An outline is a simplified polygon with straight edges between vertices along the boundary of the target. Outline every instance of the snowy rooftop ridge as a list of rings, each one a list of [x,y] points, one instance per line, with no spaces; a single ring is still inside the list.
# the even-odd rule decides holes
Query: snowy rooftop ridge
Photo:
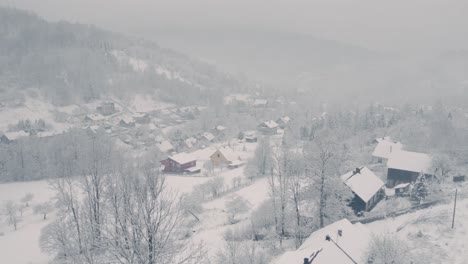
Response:
[[[274,128],[279,126],[276,122],[272,120],[267,120],[269,121],[266,121],[262,124],[269,128]]]
[[[378,177],[369,169],[364,165],[356,170],[351,171],[341,176],[342,181],[358,196],[365,202],[367,202],[385,185],[383,181]]]
[[[350,259],[332,242],[325,239],[328,234],[341,248],[347,252],[352,259],[359,263],[362,263],[370,240],[370,232],[366,227],[359,223],[353,225],[348,219],[342,219],[323,228],[311,234],[296,251],[286,252],[273,263],[280,264],[299,264],[304,263],[304,258],[310,258],[310,256],[320,250],[317,256],[314,260],[313,264],[354,264],[354,262]],[[338,236],[338,230],[341,230],[342,236]]]
[[[196,159],[194,156],[184,152],[183,152],[176,154],[169,157],[171,159],[182,165],[182,164],[186,164],[190,162],[195,161]]]
[[[394,152],[390,155],[386,166],[390,169],[395,169],[414,172],[418,173],[422,172],[429,173],[431,168],[432,162],[432,158],[428,154],[416,152],[404,151],[403,150]]]
[[[373,157],[388,159],[391,154],[392,153],[396,151],[402,150],[403,146],[400,142],[394,141],[393,141],[388,137],[383,137],[385,138],[381,138],[375,139],[378,143],[374,150],[372,154]]]

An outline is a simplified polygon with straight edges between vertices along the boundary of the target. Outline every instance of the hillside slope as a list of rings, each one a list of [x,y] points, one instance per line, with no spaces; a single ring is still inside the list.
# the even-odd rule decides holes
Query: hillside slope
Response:
[[[228,89],[232,90],[244,86],[236,78],[221,72],[212,65],[195,60],[174,51],[162,48],[152,42],[134,39],[100,29],[93,26],[60,22],[54,23],[48,22],[33,14],[14,9],[0,7],[0,86],[2,96],[26,88],[39,88],[49,99],[58,104],[64,104],[95,99],[107,93],[123,96],[129,91],[133,93],[137,91],[155,93],[165,100],[178,103],[205,102],[211,93],[209,91],[215,89],[222,91]]]

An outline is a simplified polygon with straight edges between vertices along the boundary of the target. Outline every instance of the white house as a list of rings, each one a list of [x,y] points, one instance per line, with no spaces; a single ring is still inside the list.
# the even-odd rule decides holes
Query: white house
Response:
[[[415,181],[421,173],[428,175],[432,175],[431,166],[432,168],[432,158],[428,154],[415,152],[405,151],[398,151],[392,153],[389,158],[387,164],[387,187],[392,187],[401,183],[410,183]]]
[[[400,142],[394,141],[393,141],[388,137],[383,137],[385,138],[376,139],[377,143],[378,142],[372,154],[372,156],[377,162],[381,163],[387,160],[388,160],[389,157],[393,152],[402,150],[403,146]]]

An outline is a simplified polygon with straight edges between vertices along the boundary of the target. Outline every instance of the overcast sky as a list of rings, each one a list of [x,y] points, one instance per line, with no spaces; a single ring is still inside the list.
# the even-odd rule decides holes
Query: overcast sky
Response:
[[[306,1],[296,0],[279,1],[271,0],[170,0],[166,1],[150,0],[0,0],[2,4],[31,10],[50,20],[64,19],[74,22],[88,23],[116,31],[136,35],[156,30],[221,28],[250,28],[289,31],[312,35],[318,37],[342,41],[380,50],[411,50],[421,49],[425,50],[456,49],[468,47],[468,0],[310,0]]]

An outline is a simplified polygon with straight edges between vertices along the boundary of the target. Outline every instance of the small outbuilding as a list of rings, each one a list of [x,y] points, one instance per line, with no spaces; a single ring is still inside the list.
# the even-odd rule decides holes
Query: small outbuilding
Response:
[[[240,161],[240,159],[239,155],[236,155],[232,149],[227,147],[217,149],[211,156],[210,154],[210,159],[213,165],[213,166],[228,165],[232,164],[232,163],[236,162],[237,166],[241,166],[241,163],[236,161]]]

